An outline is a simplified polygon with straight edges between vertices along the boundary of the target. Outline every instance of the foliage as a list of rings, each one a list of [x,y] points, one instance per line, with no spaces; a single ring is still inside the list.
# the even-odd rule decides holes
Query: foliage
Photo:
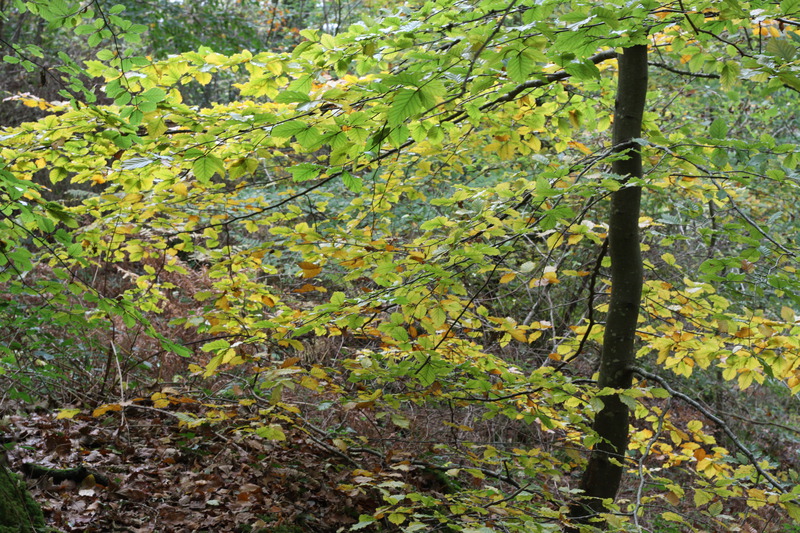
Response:
[[[107,47],[117,55],[131,55],[163,58],[171,54],[187,52],[212,42],[216,52],[227,54],[248,50],[288,50],[300,42],[300,31],[309,27],[332,32],[355,21],[358,14],[371,8],[358,1],[313,2],[301,0],[287,2],[210,0],[194,1],[155,0],[141,1],[121,1],[115,6],[99,1],[84,3],[68,1],[3,2],[0,6],[0,43],[7,63],[1,65],[4,75],[0,88],[0,124],[11,125],[41,118],[48,110],[47,101],[67,98],[88,87],[85,97],[90,102],[94,97],[91,79],[78,75],[84,60],[95,59],[101,47]],[[237,78],[216,76],[209,84],[192,83],[181,88],[183,99],[204,106],[216,101],[228,101],[236,94],[231,85]],[[76,14],[91,24],[79,24]],[[30,98],[34,94],[41,99]]]
[[[728,529],[773,510],[798,519],[797,474],[792,469],[751,453],[734,434],[714,433],[710,413],[679,411],[670,401],[669,376],[715,371],[742,390],[771,383],[791,399],[800,390],[794,202],[797,156],[791,121],[769,130],[773,106],[792,101],[800,83],[795,71],[797,2],[712,3],[441,0],[397,5],[334,36],[307,28],[292,52],[198,49],[155,59],[140,57],[135,46],[146,28],[95,2],[80,11],[63,2],[24,4],[54,26],[74,28],[98,54],[80,66],[64,60],[70,104],[46,103],[46,118],[2,131],[3,246],[0,277],[11,298],[83,332],[104,325],[93,341],[107,346],[110,360],[148,361],[170,352],[189,359],[181,380],[216,379],[235,372],[263,407],[255,419],[217,408],[180,415],[188,427],[235,419],[242,433],[281,442],[292,427],[304,429],[326,450],[350,461],[352,480],[338,488],[352,497],[377,493],[383,502],[352,529],[547,531],[560,528],[575,487],[569,474],[585,465],[585,450],[598,443],[590,422],[609,393],[617,393],[635,413],[627,466],[637,478],[604,518],[620,531],[659,519],[690,528]],[[620,156],[608,140],[615,88],[616,49],[647,43],[657,73],[650,87],[642,146],[646,175],[628,184],[644,188],[645,291],[638,330],[641,381],[625,391],[595,389],[591,377],[609,292],[604,242],[609,194],[624,186],[608,169]],[[124,397],[91,410],[96,417],[147,401],[160,409],[180,407],[182,396],[160,392],[146,398],[125,387],[135,372],[131,366],[118,379]],[[200,107],[184,104],[181,86],[236,79],[237,98]],[[51,183],[85,184],[91,193],[69,205],[47,201],[33,179],[45,171]],[[423,491],[393,474],[425,467],[441,470],[455,482],[447,490]],[[435,441],[423,454],[411,454],[403,444],[425,436]],[[362,469],[354,457],[379,455],[389,468]],[[752,106],[758,109],[742,124],[729,120]],[[102,95],[79,80],[96,79]],[[13,366],[24,346],[7,353]]]

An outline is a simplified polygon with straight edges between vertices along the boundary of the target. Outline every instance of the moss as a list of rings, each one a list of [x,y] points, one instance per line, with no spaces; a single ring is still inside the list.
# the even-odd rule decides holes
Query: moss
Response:
[[[41,509],[33,500],[20,478],[1,465],[0,466],[0,533],[28,533],[45,531],[44,520]]]

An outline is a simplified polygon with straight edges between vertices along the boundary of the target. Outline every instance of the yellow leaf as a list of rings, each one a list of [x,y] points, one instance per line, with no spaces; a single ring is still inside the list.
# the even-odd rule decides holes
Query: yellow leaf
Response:
[[[213,375],[221,363],[222,357],[219,355],[215,356],[207,363],[203,377],[209,377]]]
[[[180,181],[174,184],[172,188],[173,192],[179,196],[184,197],[188,196],[188,188],[185,182]]]
[[[738,385],[741,390],[744,390],[750,386],[756,374],[752,371],[747,370],[741,373],[738,377]]]
[[[313,391],[319,391],[319,382],[315,379],[310,376],[304,376],[301,378],[300,385]]]
[[[278,340],[278,345],[286,347],[287,346],[292,347],[301,352],[304,348],[303,344],[299,341],[295,339],[289,340]]]
[[[713,499],[713,495],[712,493],[700,490],[696,490],[694,494],[694,504],[698,507],[707,503]]]
[[[236,350],[233,348],[229,348],[225,353],[223,356],[222,360],[222,364],[227,364],[233,360],[233,359],[236,355]]]
[[[527,338],[524,331],[520,329],[514,328],[509,330],[509,332],[514,339],[520,342],[525,343],[527,342]]]
[[[226,295],[224,295],[216,301],[215,305],[218,309],[227,310],[225,311],[230,310],[230,305]]]
[[[509,272],[505,274],[500,278],[499,283],[502,284],[508,283],[513,280],[516,276],[516,272]]]
[[[684,519],[679,515],[675,513],[671,512],[664,512],[666,513],[662,513],[661,517],[668,521],[677,522],[684,522]]]
[[[283,64],[279,61],[270,61],[266,66],[269,71],[276,76],[280,75],[283,70]]]
[[[143,199],[143,195],[138,193],[129,193],[123,198],[123,202],[126,203],[135,203],[140,201]]]
[[[580,128],[580,113],[575,110],[570,110],[568,114],[568,118],[570,123],[572,127],[576,129]],[[585,154],[591,153],[585,146],[578,142],[570,142],[572,146],[579,145],[584,148],[581,151],[586,148]]]
[[[194,78],[202,85],[206,85],[212,80],[212,76],[210,73],[206,72],[197,72],[195,73],[194,74]]]
[[[547,238],[546,242],[548,249],[552,250],[558,247],[563,241],[564,237],[562,233],[553,233]]]
[[[690,431],[695,432],[697,432],[701,430],[703,426],[702,422],[698,420],[692,420],[687,423],[687,427]]]
[[[80,412],[80,409],[68,408],[70,409],[61,409],[58,414],[56,418],[59,419],[71,419]]]

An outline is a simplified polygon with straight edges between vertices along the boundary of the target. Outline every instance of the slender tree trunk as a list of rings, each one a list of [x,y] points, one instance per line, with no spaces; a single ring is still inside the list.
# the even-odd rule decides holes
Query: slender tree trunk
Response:
[[[634,343],[642,290],[643,273],[638,226],[641,192],[640,186],[624,186],[612,194],[609,221],[609,254],[611,261],[611,295],[604,336],[598,383],[599,388],[627,389],[632,385],[632,375],[628,369],[633,363],[635,355]],[[593,449],[581,483],[583,494],[569,512],[574,523],[588,523],[605,509],[603,499],[615,499],[620,484],[628,441],[629,410],[616,393],[602,397],[604,407],[595,417],[594,428],[601,440]],[[614,119],[613,142],[618,152],[624,152],[628,157],[614,162],[612,169],[625,184],[632,177],[642,177],[642,162],[638,144],[630,141],[641,136],[642,121],[647,89],[647,45],[638,45],[625,49],[619,57],[619,77]]]

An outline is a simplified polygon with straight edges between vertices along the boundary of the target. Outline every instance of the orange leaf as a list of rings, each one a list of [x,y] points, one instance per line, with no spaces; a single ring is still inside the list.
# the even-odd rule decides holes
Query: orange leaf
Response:
[[[314,277],[320,273],[322,269],[322,267],[313,263],[303,261],[298,263],[298,266],[302,269],[303,273],[302,278],[310,278]]]
[[[304,284],[301,288],[295,289],[291,292],[297,293],[301,293],[312,292],[319,289],[319,287],[313,285],[306,283],[308,284]]]
[[[693,454],[695,458],[699,461],[705,458],[707,455],[704,449],[700,448],[699,448],[695,450]]]
[[[672,492],[668,492],[665,496],[665,497],[672,505],[676,505],[680,502],[680,498],[676,493]]]
[[[294,365],[300,361],[300,357],[292,357],[283,361],[280,367],[281,368],[286,368],[290,367]]]
[[[92,416],[94,417],[98,417],[110,411],[121,411],[122,407],[118,404],[106,404],[100,406],[93,411]]]

